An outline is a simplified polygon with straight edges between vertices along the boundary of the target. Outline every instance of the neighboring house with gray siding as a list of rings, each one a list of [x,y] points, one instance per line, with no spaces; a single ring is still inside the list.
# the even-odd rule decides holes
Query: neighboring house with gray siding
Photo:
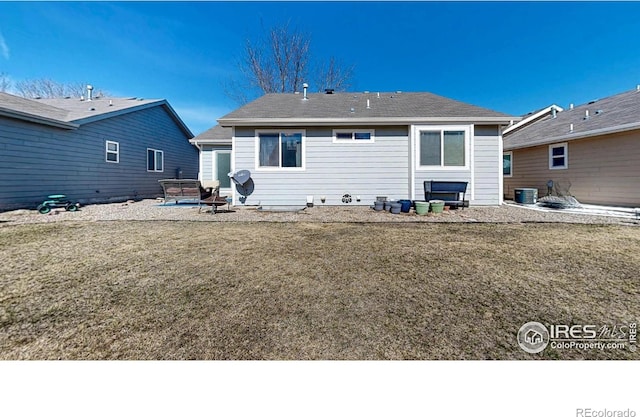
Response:
[[[579,201],[583,203],[635,207],[640,207],[640,109],[640,88],[597,100],[562,111],[557,107],[549,107],[541,116],[533,120],[515,125],[504,132],[504,191],[507,198],[514,198],[514,188],[537,188],[539,196],[547,195],[547,182],[551,180],[565,187],[570,184],[569,192]]]
[[[198,179],[202,181],[212,180],[216,180],[220,182],[220,195],[231,195],[231,181],[228,174],[231,170],[232,129],[228,127],[224,127],[217,125],[212,128],[198,135],[189,141],[200,150],[200,155],[199,165],[200,167]]]
[[[499,205],[502,201],[502,129],[515,117],[428,93],[345,93],[305,94],[268,94],[219,119],[220,126],[230,128],[232,138],[231,171],[250,170],[254,191],[244,199],[233,189],[234,204],[261,205],[304,205],[309,195],[317,205],[370,205],[379,195],[393,199],[424,200],[423,181],[428,180],[456,180],[469,182],[467,197],[471,205]]]
[[[0,92],[0,211],[21,208],[34,208],[50,194],[65,194],[69,199],[83,203],[122,201],[129,199],[155,197],[163,192],[157,180],[179,176],[186,178],[195,178],[197,174],[198,150],[188,142],[193,135],[166,100],[146,100],[133,98],[55,99],[27,99]]]

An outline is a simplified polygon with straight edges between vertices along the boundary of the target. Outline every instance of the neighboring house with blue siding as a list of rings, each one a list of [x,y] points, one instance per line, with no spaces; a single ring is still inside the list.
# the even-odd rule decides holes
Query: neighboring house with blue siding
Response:
[[[230,128],[217,125],[195,137],[189,141],[200,150],[200,155],[199,165],[200,167],[198,179],[205,181],[216,180],[220,182],[220,195],[230,195],[232,191],[230,178],[228,174],[231,170],[232,129]]]
[[[468,182],[467,198],[471,205],[498,205],[502,203],[502,128],[518,118],[428,93],[346,93],[304,94],[268,94],[219,119],[220,126],[230,128],[232,141],[231,171],[250,170],[254,191],[244,199],[238,193],[238,189],[233,190],[234,204],[259,205],[304,205],[310,195],[316,204],[335,205],[371,205],[378,195],[393,199],[424,200],[423,181],[428,180],[448,180]]]
[[[97,203],[158,196],[163,192],[157,180],[165,178],[193,178],[197,176],[198,150],[188,142],[194,136],[166,100],[126,98],[60,99],[27,99],[0,92],[0,211],[21,208],[34,208],[50,194],[66,194],[69,199],[83,203]]]

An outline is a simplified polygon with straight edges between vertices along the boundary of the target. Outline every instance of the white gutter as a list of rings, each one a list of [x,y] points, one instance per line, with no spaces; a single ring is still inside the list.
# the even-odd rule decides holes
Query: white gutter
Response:
[[[504,117],[425,117],[421,118],[409,117],[395,117],[377,118],[365,117],[343,118],[253,118],[231,119],[217,119],[218,123],[223,127],[242,126],[277,126],[281,127],[288,126],[299,126],[303,125],[312,126],[345,126],[362,124],[373,125],[405,125],[435,123],[463,123],[468,124],[472,123],[477,124],[508,124],[513,120],[520,119],[506,116]]]
[[[523,119],[517,123],[508,127],[501,133],[505,134],[522,126],[527,124],[536,119],[550,112],[555,109],[558,112],[564,111],[562,110],[564,109],[554,104],[530,116]]]

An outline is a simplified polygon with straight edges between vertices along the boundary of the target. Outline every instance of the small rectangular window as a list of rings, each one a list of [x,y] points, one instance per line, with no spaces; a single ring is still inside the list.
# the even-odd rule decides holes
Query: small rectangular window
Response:
[[[365,129],[361,130],[360,129],[356,130],[339,129],[333,131],[333,142],[373,142],[374,138],[374,131]]]
[[[106,141],[105,149],[106,151],[106,162],[117,163],[119,163],[119,143],[114,141]]]
[[[154,172],[163,172],[163,151],[159,150],[151,149],[147,149],[147,171]]]
[[[549,145],[549,169],[568,169],[568,147],[567,143]]]
[[[512,167],[513,153],[511,152],[506,152],[504,153],[503,154],[503,176],[507,177],[511,177],[512,175]]]

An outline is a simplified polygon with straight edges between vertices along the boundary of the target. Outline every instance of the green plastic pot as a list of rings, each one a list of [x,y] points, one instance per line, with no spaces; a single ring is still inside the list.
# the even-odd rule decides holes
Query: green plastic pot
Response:
[[[444,209],[444,201],[440,200],[430,200],[429,202],[430,204],[431,212],[435,214],[440,213],[442,213]]]
[[[415,204],[415,208],[416,214],[421,215],[425,215],[429,212],[430,203],[425,201],[416,201]]]

